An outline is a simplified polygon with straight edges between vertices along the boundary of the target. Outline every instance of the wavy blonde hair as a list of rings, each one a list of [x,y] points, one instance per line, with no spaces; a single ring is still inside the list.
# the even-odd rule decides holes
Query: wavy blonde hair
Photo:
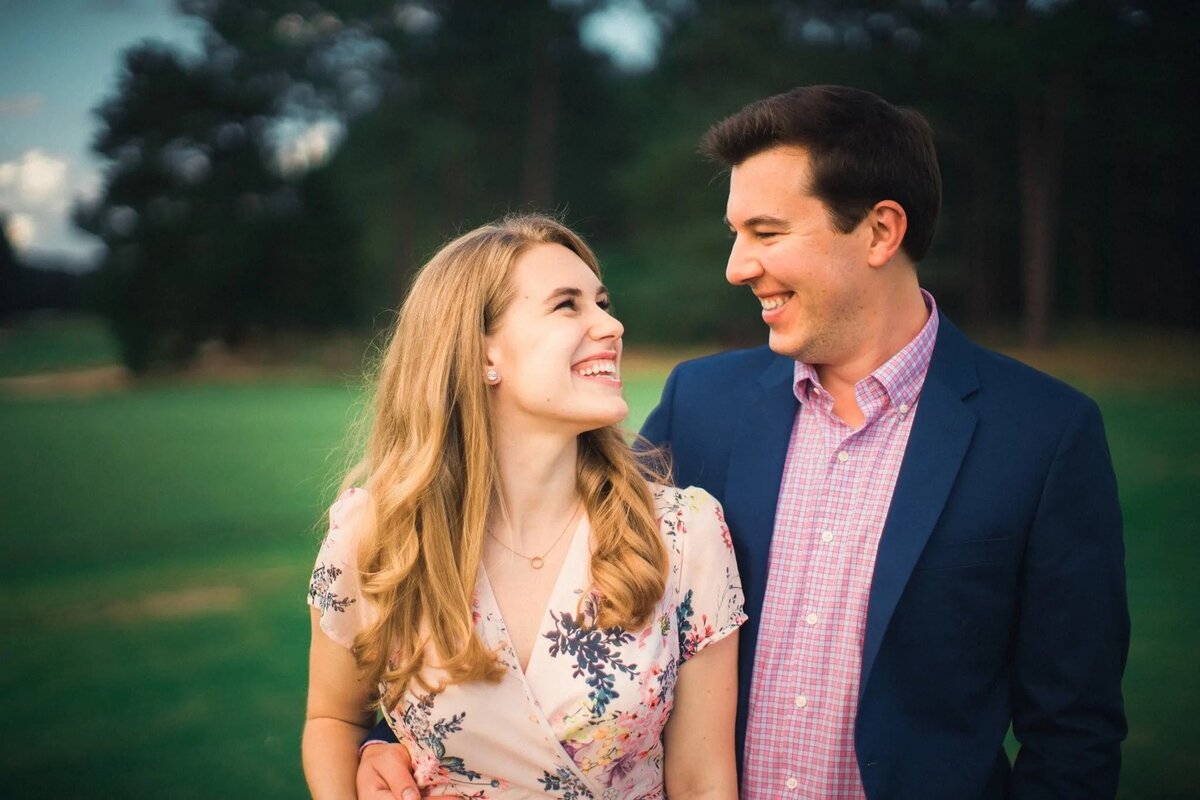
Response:
[[[346,477],[343,487],[364,484],[374,508],[358,556],[363,597],[380,613],[355,640],[353,653],[369,684],[387,683],[383,704],[394,706],[412,681],[427,691],[438,691],[421,677],[430,643],[448,683],[500,679],[504,670],[473,629],[472,604],[489,513],[498,499],[498,466],[485,372],[485,335],[492,333],[514,296],[513,271],[518,258],[537,245],[551,243],[567,247],[599,277],[598,260],[583,240],[556,220],[541,216],[512,216],[470,231],[445,245],[417,274],[376,370],[372,420],[368,424],[364,458]],[[647,623],[665,588],[667,563],[644,461],[634,455],[619,428],[609,426],[578,435],[577,485],[590,520],[594,547],[590,566],[596,614],[589,624],[638,630]]]

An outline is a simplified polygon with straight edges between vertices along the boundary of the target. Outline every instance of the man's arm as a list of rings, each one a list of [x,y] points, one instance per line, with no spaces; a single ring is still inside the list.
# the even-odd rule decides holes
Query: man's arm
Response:
[[[1120,763],[1120,744],[1127,731],[1120,685],[1130,640],[1121,521],[1117,489],[1099,410],[1089,400],[1064,431],[1048,474],[1026,550],[1022,574],[1013,689],[1013,729],[1021,745],[1014,767],[1012,798],[1102,798],[1116,795]]]
[[[389,744],[398,744],[398,739],[386,721],[381,718],[370,731],[367,735],[363,745],[375,742]]]

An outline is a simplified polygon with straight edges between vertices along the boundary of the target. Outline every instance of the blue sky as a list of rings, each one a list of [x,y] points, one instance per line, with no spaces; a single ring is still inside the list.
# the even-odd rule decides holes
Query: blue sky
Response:
[[[68,215],[74,197],[94,191],[99,183],[99,163],[88,151],[96,124],[90,110],[114,90],[123,49],[145,39],[157,39],[195,50],[199,38],[195,23],[175,13],[173,0],[0,0],[0,212],[7,214],[10,236],[21,252],[64,254],[83,258],[96,247],[94,240],[73,230]]]

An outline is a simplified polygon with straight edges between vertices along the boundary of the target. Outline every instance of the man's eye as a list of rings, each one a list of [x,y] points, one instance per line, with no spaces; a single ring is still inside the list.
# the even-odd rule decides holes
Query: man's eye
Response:
[[[765,239],[774,237],[779,235],[779,233],[772,231],[757,231],[755,234],[757,238],[761,239]]]

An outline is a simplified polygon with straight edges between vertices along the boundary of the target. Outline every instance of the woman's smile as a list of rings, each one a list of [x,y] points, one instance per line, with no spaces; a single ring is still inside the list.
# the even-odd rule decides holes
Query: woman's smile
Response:
[[[573,365],[572,371],[576,376],[612,386],[620,387],[621,383],[618,362],[619,355],[615,352],[609,351],[591,356]]]

